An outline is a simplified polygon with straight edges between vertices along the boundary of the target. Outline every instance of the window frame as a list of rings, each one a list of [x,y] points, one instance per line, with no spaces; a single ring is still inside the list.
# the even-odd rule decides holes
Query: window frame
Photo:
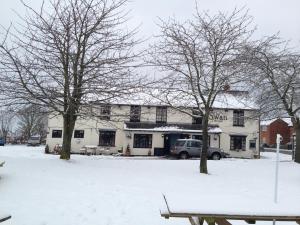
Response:
[[[56,139],[61,138],[62,138],[62,130],[60,129],[54,129],[53,128],[51,137],[54,138],[58,138]],[[54,135],[54,132],[57,132],[61,134],[58,136]]]
[[[257,143],[258,142],[254,139],[250,139],[252,140],[249,140],[249,149],[256,149]],[[254,144],[254,147],[250,146],[253,144]]]
[[[99,130],[99,142],[98,146],[105,147],[115,147],[116,137],[116,131],[104,130]],[[112,138],[110,141],[104,141],[103,137],[104,135],[102,134],[106,133],[106,139],[107,137]],[[110,135],[110,136],[108,135],[109,133]]]
[[[130,108],[130,122],[140,122],[141,120],[141,106],[139,105],[131,105]]]
[[[166,124],[167,122],[167,107],[165,106],[157,106],[156,109],[156,123],[162,124]]]
[[[194,134],[193,136],[192,134],[192,139],[200,140],[202,143],[203,139],[203,135]],[[210,144],[211,140],[211,135],[208,135],[208,144],[209,148],[210,146],[211,142]]]
[[[74,138],[79,139],[84,139],[84,137],[85,131],[83,130],[74,130]],[[79,136],[78,134],[79,131]],[[76,135],[77,132],[77,137]]]
[[[246,142],[247,136],[241,135],[230,135],[230,150],[233,151],[246,151]],[[242,148],[235,148],[234,145],[236,145],[236,141],[238,140],[232,140],[234,139],[239,139],[241,140],[241,144],[240,144]]]
[[[153,134],[134,134],[133,143],[133,148],[143,148],[147,149],[152,148],[153,136]],[[147,137],[148,137],[148,140],[145,140],[144,143],[138,143],[137,140],[138,137],[144,137],[142,136]],[[139,140],[140,142],[142,141],[140,140]],[[146,143],[148,144],[145,144]]]
[[[192,124],[201,124],[202,126],[202,119],[201,112],[199,110],[195,109],[193,109],[192,112],[193,116],[192,117]]]
[[[104,120],[109,121],[111,118],[110,119],[111,115],[111,105],[103,104],[105,105],[101,105],[100,108],[100,114],[99,118],[102,120]]]
[[[244,127],[245,125],[245,110],[233,110],[233,126],[238,127]]]

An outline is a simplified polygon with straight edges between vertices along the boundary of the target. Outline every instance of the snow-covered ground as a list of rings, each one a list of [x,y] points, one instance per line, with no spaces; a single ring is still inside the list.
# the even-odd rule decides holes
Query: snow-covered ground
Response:
[[[170,225],[189,224],[187,220],[177,219],[168,220],[161,218],[159,210],[162,202],[162,192],[171,195],[186,196],[190,198],[194,195],[199,199],[204,199],[199,204],[206,204],[212,208],[211,202],[217,203],[225,199],[239,202],[256,201],[257,205],[249,204],[249,213],[272,203],[274,190],[274,153],[264,153],[261,160],[228,159],[208,162],[209,175],[198,174],[199,160],[175,160],[136,158],[107,157],[95,156],[91,157],[75,155],[68,162],[59,160],[57,156],[43,154],[43,147],[11,146],[0,147],[0,161],[5,160],[6,164],[0,171],[0,212],[9,212],[13,218],[2,225],[29,225],[155,225],[166,224]],[[299,210],[300,215],[300,165],[293,163],[289,155],[280,155],[279,194],[278,198],[280,207],[286,211],[290,207],[293,212]],[[212,200],[208,205],[208,200]]]

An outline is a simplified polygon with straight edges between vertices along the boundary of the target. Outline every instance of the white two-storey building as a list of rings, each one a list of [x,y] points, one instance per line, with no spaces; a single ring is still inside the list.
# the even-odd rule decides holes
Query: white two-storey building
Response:
[[[99,116],[80,118],[77,120],[72,140],[72,153],[79,153],[84,146],[96,146],[99,153],[105,149],[114,152],[120,152],[136,156],[153,155],[164,155],[169,153],[170,149],[177,139],[182,138],[189,138],[202,139],[201,118],[194,118],[184,113],[175,110],[167,106],[155,104],[139,104],[136,100],[132,102],[104,105],[100,105],[98,112]],[[210,116],[209,127],[209,146],[221,148],[232,157],[249,158],[253,158],[259,155],[259,120],[255,115],[256,110],[251,106],[243,101],[235,92],[226,94],[226,98],[222,98],[222,101],[216,102]],[[48,122],[48,129],[47,142],[51,152],[58,145],[62,145],[63,123],[62,116],[56,116],[50,115]],[[193,111],[193,107],[187,110]]]

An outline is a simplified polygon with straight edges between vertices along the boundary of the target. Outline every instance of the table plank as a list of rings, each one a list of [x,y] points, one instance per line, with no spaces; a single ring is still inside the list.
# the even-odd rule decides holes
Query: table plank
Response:
[[[0,223],[1,223],[9,219],[11,219],[11,216],[9,215],[0,215]]]

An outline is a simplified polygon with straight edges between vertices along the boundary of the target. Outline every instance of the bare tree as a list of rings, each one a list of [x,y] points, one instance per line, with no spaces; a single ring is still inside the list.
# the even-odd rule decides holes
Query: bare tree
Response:
[[[44,110],[43,110],[39,107],[35,105],[31,105],[33,106],[28,106],[21,110],[17,113],[18,126],[18,130],[27,141],[31,136],[36,135],[38,135],[41,139],[41,140],[45,139],[47,131],[47,115]]]
[[[1,110],[0,113],[0,134],[2,138],[6,141],[9,133],[12,131],[13,125],[13,119],[15,115],[14,112],[8,109],[4,110]]]
[[[208,135],[209,117],[213,106],[217,96],[222,95],[223,90],[240,82],[241,78],[243,61],[240,60],[244,46],[249,40],[253,31],[250,27],[252,20],[250,16],[242,10],[235,10],[229,14],[221,12],[215,15],[211,16],[207,13],[200,14],[197,8],[197,13],[192,20],[182,23],[172,19],[160,23],[161,33],[158,37],[158,41],[151,47],[152,51],[149,53],[153,56],[149,62],[158,67],[168,75],[159,81],[161,91],[154,95],[164,103],[193,117],[202,117],[203,146],[201,154],[200,167],[200,173],[208,173],[207,166]],[[186,110],[193,106],[195,110]]]
[[[133,47],[137,43],[134,39],[135,30],[126,30],[127,12],[123,8],[128,0],[52,0],[47,7],[43,4],[38,11],[23,3],[29,13],[21,21],[22,27],[9,29],[4,40],[0,45],[1,84],[4,100],[8,104],[31,104],[45,107],[63,117],[63,145],[60,159],[69,159],[70,155],[72,134],[77,117],[85,113],[84,109],[93,99],[100,103],[105,103],[130,93],[137,84],[134,80],[130,65],[134,59]]]
[[[277,35],[275,36],[269,37],[255,45],[253,45],[247,49],[249,55],[251,70],[249,70],[249,81],[254,85],[250,86],[258,97],[257,101],[261,109],[261,114],[267,117],[290,116],[296,133],[296,144],[295,161],[300,163],[300,54],[292,51],[288,48],[288,42],[282,40]]]

